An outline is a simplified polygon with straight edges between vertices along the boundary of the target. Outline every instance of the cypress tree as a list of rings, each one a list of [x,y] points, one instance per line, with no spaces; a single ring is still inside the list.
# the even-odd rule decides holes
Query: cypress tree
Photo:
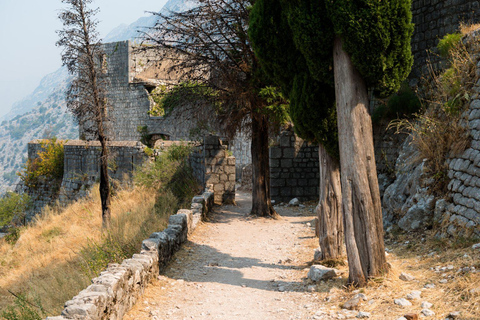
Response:
[[[345,233],[350,272],[348,281],[357,285],[364,285],[369,277],[376,276],[387,270],[384,248],[381,206],[375,165],[371,121],[367,108],[369,104],[367,88],[373,88],[380,97],[388,95],[399,89],[401,83],[409,74],[413,61],[410,44],[413,27],[411,20],[411,0],[393,0],[389,1],[373,0],[281,0],[281,16],[286,18],[297,52],[301,53],[312,77],[322,83],[332,83],[332,71],[335,90],[340,160],[341,160],[343,205],[345,217]],[[277,36],[269,30],[264,29],[271,34],[263,36],[270,43],[275,41],[269,38]],[[253,10],[251,14],[262,14],[268,17],[272,14],[271,9],[259,13]],[[300,120],[297,116],[297,122],[304,122],[303,128],[307,127],[308,119]],[[291,115],[303,114],[294,108]],[[328,104],[320,106],[328,110]],[[279,36],[284,37],[286,33],[282,32]],[[319,122],[326,118],[317,118]]]

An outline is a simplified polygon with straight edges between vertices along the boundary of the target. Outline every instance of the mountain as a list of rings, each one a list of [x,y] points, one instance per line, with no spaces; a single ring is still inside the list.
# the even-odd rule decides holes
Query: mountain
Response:
[[[1,118],[0,129],[0,195],[6,191],[14,189],[19,180],[16,174],[21,169],[27,158],[27,143],[32,140],[55,136],[60,139],[78,139],[78,128],[71,114],[66,110],[65,93],[70,77],[66,69],[62,67],[56,71],[44,77],[37,88],[30,94],[23,99],[13,104],[10,112]],[[137,30],[154,25],[158,19],[158,16],[149,14],[128,25],[123,24],[112,30],[102,42],[110,42],[128,40],[135,40],[139,35]],[[198,3],[193,0],[169,0],[159,12],[166,14],[171,11],[183,11],[194,7]]]

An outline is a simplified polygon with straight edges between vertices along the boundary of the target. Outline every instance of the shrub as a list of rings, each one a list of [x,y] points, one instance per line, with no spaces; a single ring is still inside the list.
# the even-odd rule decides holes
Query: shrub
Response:
[[[451,52],[457,48],[463,36],[461,33],[456,33],[452,34],[447,34],[441,39],[440,40],[436,48],[440,51],[439,52],[442,57],[447,58],[450,56]]]
[[[474,56],[480,49],[480,44],[474,38],[464,42],[460,41],[461,34],[447,35],[440,42],[439,48],[447,55],[448,68],[439,74],[432,73],[430,77],[423,81],[423,99],[428,106],[425,112],[417,115],[413,121],[405,120],[393,121],[390,126],[409,133],[412,138],[412,142],[419,151],[419,160],[428,159],[427,168],[430,177],[436,180],[432,192],[440,194],[445,194],[448,180],[446,160],[461,153],[467,148],[470,142],[469,132],[466,127],[467,121],[464,111],[468,109],[472,88],[479,79],[477,73],[476,60]]]
[[[0,200],[0,226],[8,225],[11,224],[15,217],[19,221],[23,220],[24,215],[26,211],[30,205],[30,197],[26,194],[21,195],[13,192],[7,192]]]
[[[403,83],[399,91],[391,96],[389,98],[386,104],[380,106],[375,109],[372,115],[372,120],[374,123],[378,123],[382,120],[391,120],[397,118],[411,117],[421,109],[421,104],[420,100],[413,90],[409,87],[407,83]]]
[[[22,171],[18,173],[22,181],[27,187],[35,189],[38,185],[39,179],[41,177],[58,182],[62,181],[64,169],[64,154],[63,141],[59,141],[55,138],[48,140],[44,140],[41,144],[43,151],[39,152],[37,158],[33,159],[28,159]]]
[[[151,92],[150,97],[154,103],[152,109],[148,112],[152,116],[168,116],[173,109],[181,104],[196,102],[209,99],[216,96],[216,92],[211,88],[195,82],[182,82],[169,90],[166,86],[159,86]]]
[[[199,189],[198,183],[188,162],[188,158],[191,152],[191,147],[187,145],[172,145],[158,156],[155,161],[147,164],[135,172],[134,179],[137,185],[157,190],[159,194],[169,191],[178,199],[180,205],[189,205],[184,201],[189,201],[196,194]]]

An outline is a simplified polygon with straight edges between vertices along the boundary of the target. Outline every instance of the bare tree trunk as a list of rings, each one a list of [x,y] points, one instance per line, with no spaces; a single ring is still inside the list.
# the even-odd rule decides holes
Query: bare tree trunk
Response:
[[[252,178],[253,182],[252,189],[252,206],[251,215],[266,217],[277,217],[277,214],[271,202],[270,189],[270,178],[269,155],[269,151],[268,144],[269,140],[268,127],[268,120],[266,116],[262,114],[254,112],[252,116],[252,141],[251,145],[252,163]]]
[[[320,143],[319,148],[320,193],[319,202],[317,208],[317,213],[319,221],[318,230],[319,242],[322,254],[321,259],[337,259],[342,255],[342,251],[344,237],[343,230],[343,217],[341,204],[342,200],[340,176],[340,169],[338,161],[330,156]]]
[[[99,189],[101,201],[102,211],[102,228],[106,229],[110,229],[111,213],[110,207],[111,201],[111,197],[109,181],[108,168],[108,151],[105,137],[99,135],[99,139],[101,143],[101,153],[100,176],[100,184]]]
[[[337,37],[334,44],[334,68],[340,152],[342,192],[343,196],[343,209],[345,220],[345,237],[349,267],[349,282],[355,285],[364,285],[369,277],[380,275],[388,269],[384,249],[383,229],[380,197],[374,153],[372,127],[371,120],[368,110],[369,101],[365,82],[352,63],[351,58],[342,48],[343,41]]]

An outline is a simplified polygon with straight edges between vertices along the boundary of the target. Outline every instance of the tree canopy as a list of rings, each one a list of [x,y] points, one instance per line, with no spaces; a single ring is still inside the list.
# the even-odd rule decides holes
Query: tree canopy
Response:
[[[284,95],[290,99],[290,115],[294,125],[295,132],[302,138],[312,142],[321,143],[332,156],[338,159],[338,143],[333,82],[333,71],[323,72],[329,68],[309,68],[308,63],[294,41],[292,30],[287,20],[287,10],[283,10],[285,4],[279,5],[277,1],[267,0],[258,0],[252,8],[251,15],[249,33],[255,53],[259,60],[264,71],[269,77],[271,81],[280,87]],[[331,55],[326,60],[331,67],[332,60]],[[298,41],[308,42],[308,35]],[[311,49],[318,51],[314,45]],[[312,28],[311,32],[318,32]]]

